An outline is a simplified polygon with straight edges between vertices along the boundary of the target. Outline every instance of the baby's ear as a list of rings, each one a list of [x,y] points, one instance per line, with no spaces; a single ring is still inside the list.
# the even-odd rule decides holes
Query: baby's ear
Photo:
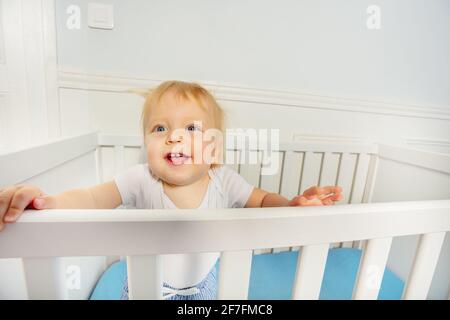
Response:
[[[149,89],[134,88],[132,89],[125,90],[125,92],[130,93],[136,94],[146,99],[149,94],[150,94],[151,90]]]

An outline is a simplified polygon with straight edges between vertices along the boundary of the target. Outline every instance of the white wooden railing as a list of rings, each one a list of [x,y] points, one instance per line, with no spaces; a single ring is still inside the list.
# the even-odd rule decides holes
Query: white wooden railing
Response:
[[[340,185],[345,190],[344,197],[338,204],[353,203],[366,203],[371,201],[378,162],[378,145],[372,142],[349,142],[319,141],[304,139],[300,141],[279,143],[278,150],[274,150],[272,155],[278,163],[278,172],[273,175],[262,175],[262,158],[264,150],[247,148],[243,150],[236,148],[226,149],[225,158],[230,157],[235,162],[230,166],[251,184],[268,191],[279,193],[286,197],[291,198],[302,193],[309,187],[316,185]],[[99,170],[110,162],[114,162],[113,173],[120,172],[127,167],[125,159],[127,151],[140,150],[141,156],[144,152],[141,136],[125,136],[98,134],[98,166]],[[264,248],[255,250],[255,254],[280,252],[285,251],[297,251],[299,247]],[[340,243],[334,243],[331,247],[353,247],[362,248],[363,243],[359,241],[349,241]],[[255,153],[256,163],[239,163],[239,159],[243,156],[248,160],[250,151]],[[103,159],[101,151],[112,150],[110,159]]]
[[[343,205],[339,206],[233,209],[221,209],[213,211],[206,209],[159,210],[60,210],[26,211],[17,222],[0,233],[0,258],[23,258],[26,275],[27,266],[32,267],[34,260],[51,262],[55,257],[68,256],[81,256],[118,255],[127,256],[130,297],[134,299],[161,299],[162,265],[158,255],[176,253],[221,252],[219,283],[219,299],[247,299],[252,255],[253,249],[301,246],[292,295],[292,299],[318,299],[329,245],[337,242],[367,240],[354,290],[354,299],[376,299],[381,285],[381,278],[373,280],[373,269],[378,268],[382,276],[393,237],[421,234],[420,242],[404,295],[404,299],[426,299],[445,235],[450,229],[450,200],[435,200]]]
[[[441,249],[445,233],[449,230],[449,200],[410,202],[394,202],[370,204],[380,159],[393,161],[439,173],[450,174],[450,155],[428,152],[383,144],[365,143],[317,142],[301,140],[301,142],[281,143],[279,152],[280,170],[276,176],[264,177],[260,175],[261,165],[235,165],[234,168],[250,182],[269,191],[278,192],[288,197],[302,192],[307,186],[337,184],[344,187],[346,198],[336,206],[319,208],[304,208],[223,209],[205,214],[201,210],[60,210],[27,212],[18,223],[10,226],[0,233],[0,257],[22,257],[30,298],[39,298],[45,288],[57,286],[57,279],[48,284],[52,272],[58,269],[58,256],[127,256],[131,298],[161,297],[159,289],[161,265],[157,255],[170,253],[222,251],[219,298],[246,298],[252,254],[301,249],[292,298],[318,298],[328,249],[337,245],[365,248],[353,298],[376,298],[381,279],[374,280],[368,274],[375,268],[384,271],[393,236],[421,234],[413,269],[409,275],[404,295],[406,299],[426,297]],[[95,154],[97,174],[97,182],[103,182],[102,168],[113,167],[110,173],[114,174],[130,165],[130,152],[142,151],[141,137],[135,136],[110,136],[93,132],[78,136],[61,139],[37,146],[0,155],[0,187],[19,183],[88,154]],[[48,270],[48,276],[36,278],[36,265],[41,270]],[[112,158],[101,157],[105,150],[111,151]],[[173,241],[160,242],[162,236]],[[27,163],[33,158],[33,166]],[[154,270],[144,274],[142,270]]]

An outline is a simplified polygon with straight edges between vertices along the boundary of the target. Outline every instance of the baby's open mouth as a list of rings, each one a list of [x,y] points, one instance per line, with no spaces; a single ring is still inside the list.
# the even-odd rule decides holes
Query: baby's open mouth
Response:
[[[182,165],[189,160],[190,160],[191,157],[188,155],[181,153],[167,153],[165,157],[169,164],[177,166]]]

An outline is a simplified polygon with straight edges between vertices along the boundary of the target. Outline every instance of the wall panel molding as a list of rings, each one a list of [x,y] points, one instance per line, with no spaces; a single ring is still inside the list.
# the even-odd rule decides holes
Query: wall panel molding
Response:
[[[414,138],[404,138],[404,142],[405,144],[414,145],[431,146],[435,146],[450,147],[450,140],[442,140],[432,139]]]
[[[388,116],[394,116],[444,120],[450,120],[450,107],[407,105],[384,102],[350,98],[334,97],[323,95],[315,95],[297,92],[292,92],[241,86],[232,86],[214,82],[202,82],[200,83],[213,92],[218,99],[228,101],[235,101],[293,107],[364,113],[376,114]],[[59,73],[59,87],[63,88],[125,93],[129,89],[139,89],[152,87],[160,83],[163,79],[139,78],[130,76],[106,74],[91,72],[87,73],[80,70],[60,68]]]
[[[58,76],[58,71],[56,23],[55,0],[42,0],[42,10],[43,46],[45,81],[45,92],[47,100],[48,131],[49,139],[53,139],[61,137],[60,108],[59,103]]]
[[[0,65],[0,94],[8,94],[8,103],[3,103],[3,114],[5,118],[2,124],[4,129],[1,143],[5,149],[9,149],[44,142],[50,139],[59,137],[59,109],[56,48],[56,26],[54,6],[56,0],[0,0],[0,46],[4,46],[0,50],[0,60],[4,62]]]

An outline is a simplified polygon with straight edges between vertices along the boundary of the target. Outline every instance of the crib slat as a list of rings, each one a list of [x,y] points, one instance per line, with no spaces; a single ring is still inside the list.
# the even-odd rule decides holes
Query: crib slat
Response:
[[[322,167],[321,169],[319,185],[322,186],[334,185],[336,181],[338,166],[339,160],[339,156],[330,152],[325,152],[323,156]]]
[[[283,162],[283,170],[281,180],[280,190],[280,194],[281,194],[289,199],[291,199],[298,194],[299,186],[301,175],[301,167],[304,157],[303,153],[291,151],[285,151]],[[290,250],[294,251],[299,249],[299,247],[291,247]],[[277,248],[271,250],[277,252]]]
[[[238,150],[226,150],[225,156],[224,159],[224,164],[230,168],[231,169],[238,173],[240,172],[239,167],[240,151]]]
[[[375,179],[377,174],[379,159],[378,155],[370,155],[367,178],[364,190],[363,198],[362,202],[365,203],[370,203],[372,200],[373,192],[375,183]]]
[[[337,184],[341,186],[345,192],[343,192],[343,196],[342,203],[349,203],[350,197],[350,192],[352,185],[355,169],[356,161],[356,156],[348,153],[342,153],[339,170],[337,180]]]
[[[286,151],[285,154],[283,166],[283,171],[281,181],[281,189],[280,193],[284,196],[290,199],[297,195],[299,188],[301,169],[302,160],[303,156],[302,153],[291,151]]]
[[[301,177],[299,194],[303,193],[306,189],[312,186],[318,185],[319,179],[321,160],[321,155],[313,152],[307,151],[309,152],[305,152],[303,163],[302,175]]]
[[[356,165],[356,170],[355,177],[352,188],[352,192],[351,196],[350,203],[362,203],[363,201],[364,187],[366,183],[367,174],[369,168],[370,156],[367,154],[361,153],[363,154],[358,154]]]
[[[377,154],[370,154],[368,160],[367,177],[365,183],[362,199],[362,203],[368,203],[372,202],[373,191],[375,184],[375,180],[377,173],[378,168],[379,158]],[[361,240],[354,243],[353,247],[361,249],[365,248],[367,244],[367,240]]]
[[[101,153],[101,148],[102,147],[98,146],[95,151],[95,155],[96,171],[96,180],[97,184],[101,183],[104,181],[103,177],[103,173]]]
[[[162,265],[161,256],[157,255],[152,255],[150,256],[127,256],[127,269],[128,281],[129,299],[132,300],[147,299],[158,300],[162,299],[162,289],[163,285],[162,272]]]
[[[372,239],[368,241],[361,260],[359,272],[353,298],[360,300],[375,300],[377,299],[384,273],[392,242],[392,238],[382,238],[378,239]]]
[[[271,248],[266,248],[264,249],[256,249],[252,252],[256,255],[263,254],[269,254],[273,252],[273,249]]]
[[[240,171],[241,176],[249,183],[255,186],[260,186],[261,160],[261,151],[240,151],[241,158]]]
[[[301,194],[309,187],[318,185],[319,181],[320,172],[320,168],[322,160],[322,155],[318,153],[315,153],[311,151],[304,152],[302,167],[301,176],[299,187],[297,194]],[[294,251],[299,249],[299,247],[292,247],[293,252]]]
[[[60,258],[24,258],[22,260],[26,284],[28,296],[28,299],[32,300],[37,299],[48,299],[50,300],[63,299],[66,292],[62,291],[64,278],[61,273],[61,269]]]
[[[340,248],[342,243],[332,243],[331,245],[330,243],[330,248],[334,249],[335,248]]]
[[[125,147],[124,150],[124,169],[128,168],[128,167],[142,163],[142,158],[141,151],[139,148],[131,147]]]
[[[340,246],[342,248],[353,248],[354,244],[354,242],[352,241],[344,241],[346,242],[342,242]]]
[[[271,249],[271,253],[277,253],[290,251],[290,247],[276,247],[278,248],[273,248]]]
[[[370,161],[370,155],[363,153],[358,154],[356,165],[356,169],[355,178],[353,183],[351,196],[350,203],[363,203],[363,199],[365,188],[366,183],[368,178],[369,165]],[[363,243],[362,241],[353,241],[352,247],[362,249]]]
[[[340,203],[344,204],[349,203],[355,171],[356,165],[356,156],[348,153],[342,153],[338,174],[337,180],[337,184],[343,188],[343,198]],[[341,245],[342,248],[353,248],[353,241],[342,242]]]
[[[403,298],[408,300],[412,299],[417,300],[422,300],[426,299],[429,291],[436,266],[437,265],[440,253],[445,237],[445,232],[441,232],[439,233],[421,234],[412,269],[409,276]]]
[[[284,171],[284,167],[283,158],[285,155],[284,153],[272,151],[272,155],[267,155],[267,151],[264,151],[263,154],[266,159],[265,159],[264,163],[268,163],[268,161],[276,161],[278,166],[278,170],[277,170],[276,174],[270,175],[264,175],[261,173],[260,183],[261,181],[260,188],[261,188],[269,192],[280,193],[282,172]],[[279,248],[263,249],[255,250],[254,252],[255,254],[270,253],[282,252],[289,251],[291,247],[281,247]],[[265,165],[269,168],[269,163]]]
[[[320,173],[320,178],[319,185],[322,186],[335,185],[338,172],[339,158],[339,154],[334,154],[330,152],[325,152],[323,156],[321,172]],[[334,243],[330,245],[332,249],[333,248],[339,247],[342,245],[339,243]]]
[[[320,291],[329,248],[329,244],[320,244],[318,245],[303,246],[299,255],[293,289],[292,298],[296,300],[303,299],[307,299],[314,300],[319,299]]]
[[[99,165],[100,172],[100,176],[102,180],[102,181],[106,181],[111,178],[116,174],[114,166],[115,166],[114,162],[114,148],[101,146],[99,149],[99,156],[98,158],[100,162],[100,167]]]
[[[330,244],[330,248],[341,248],[343,244],[344,243],[335,242],[337,243],[334,243]],[[339,176],[341,168],[341,167],[340,163],[337,169],[337,176]],[[336,182],[333,184],[339,185],[338,179],[336,177]],[[341,163],[341,158],[340,161]],[[342,158],[342,155],[341,156]]]
[[[218,299],[221,300],[231,299],[244,300],[248,300],[248,293],[252,259],[252,250],[245,250],[241,251],[227,251],[221,253],[218,292]]]
[[[269,161],[276,161],[278,168],[276,174],[267,175],[261,175],[260,182],[260,188],[261,188],[269,192],[280,193],[280,184],[282,168],[283,153],[273,151],[271,155],[267,151],[263,151],[263,155],[265,160],[264,162],[266,167],[269,167]]]
[[[114,146],[114,166],[115,174],[120,172],[124,170],[125,168],[125,157],[124,146],[122,145],[118,145]]]

